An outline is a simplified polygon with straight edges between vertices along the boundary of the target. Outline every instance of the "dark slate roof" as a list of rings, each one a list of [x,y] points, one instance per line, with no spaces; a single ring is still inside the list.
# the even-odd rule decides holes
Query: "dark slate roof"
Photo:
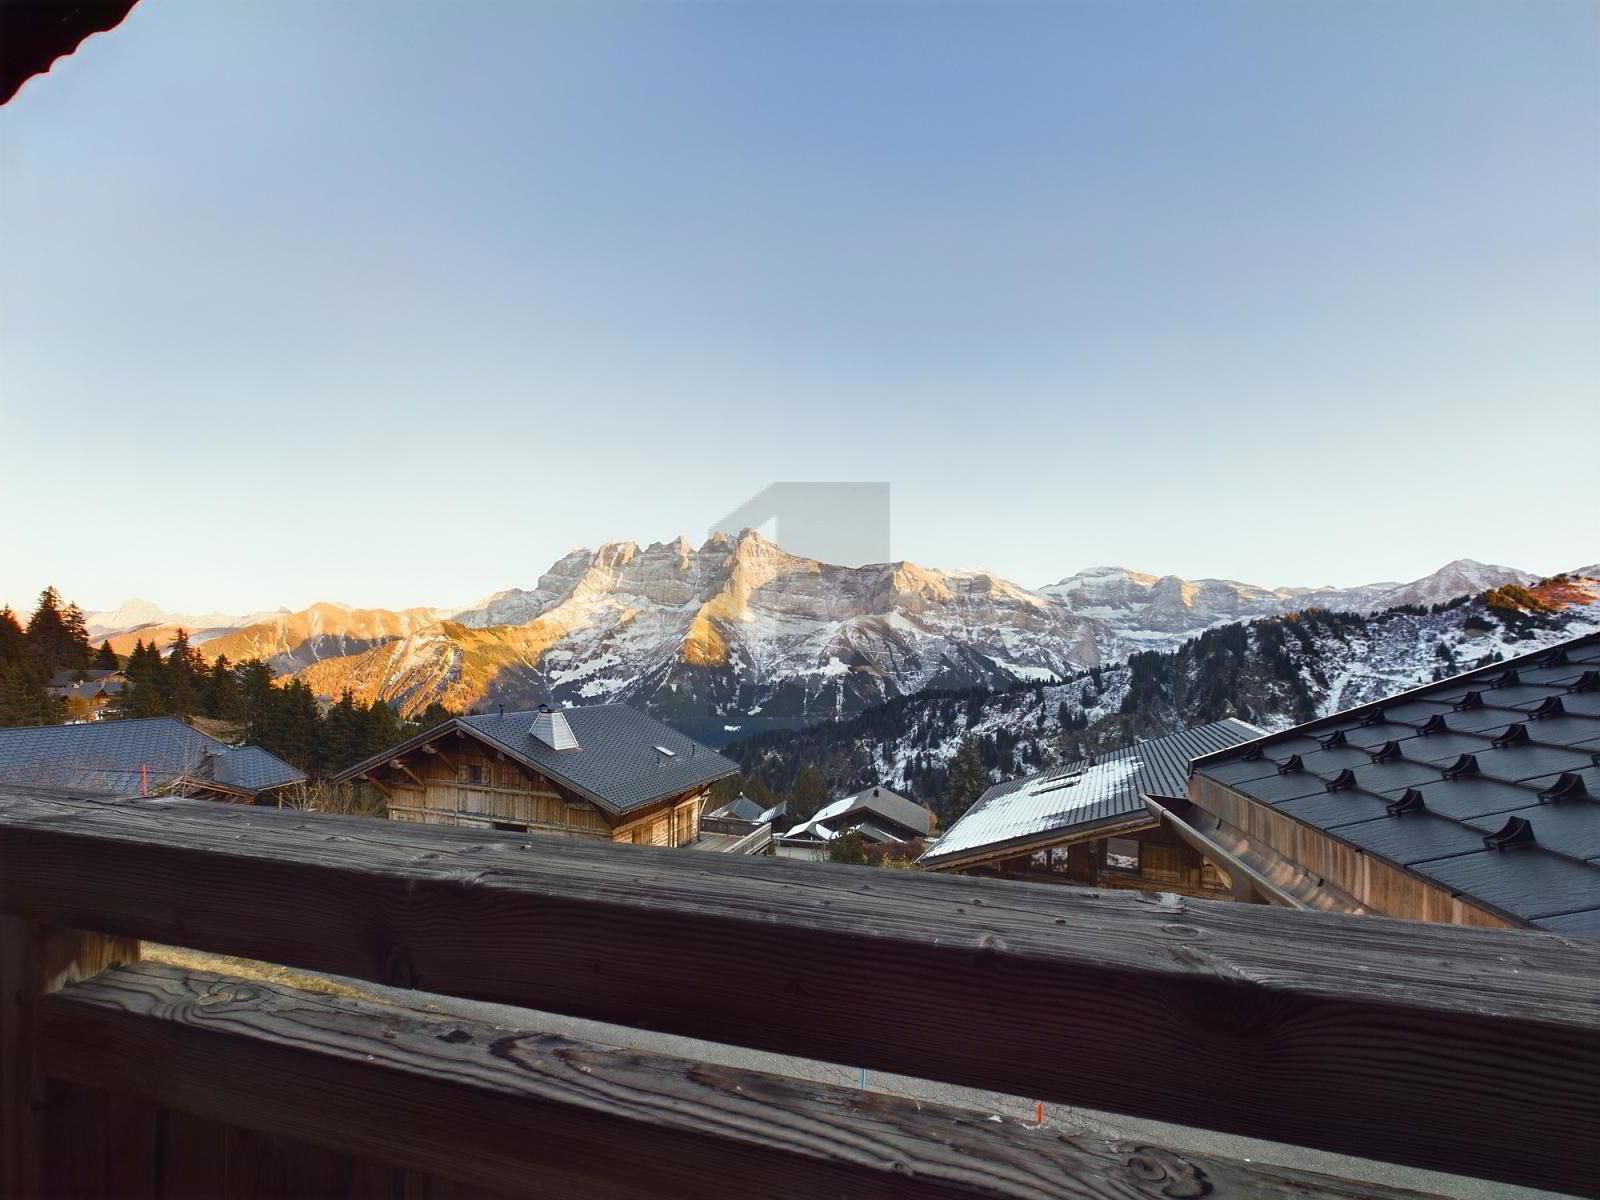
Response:
[[[580,747],[557,751],[528,732],[540,710],[465,716],[440,725],[340,773],[335,779],[350,779],[420,745],[456,730],[471,735],[594,801],[604,809],[619,815],[736,773],[739,765],[649,716],[622,703],[561,709]],[[673,752],[670,757],[659,752],[658,746]]]
[[[781,836],[785,839],[828,840],[851,825],[865,823],[857,818],[877,817],[879,828],[885,822],[904,828],[911,836],[924,837],[932,830],[933,814],[929,809],[885,787],[874,786],[830,803],[817,811],[809,820],[796,825]]]
[[[182,778],[211,780],[230,789],[251,794],[306,779],[303,773],[259,747],[231,747],[172,716],[133,720],[113,720],[76,724],[0,729],[0,783],[27,784],[130,795],[139,795],[143,767],[152,793]]]
[[[229,787],[256,793],[304,780],[305,774],[263,748],[251,745],[229,748],[213,765],[212,778],[217,782]]]
[[[1600,634],[1590,634],[1559,646],[1425,686],[1285,731],[1196,763],[1195,772],[1513,919],[1554,930],[1600,937]]]
[[[1019,850],[1040,842],[1053,842],[1072,834],[1150,814],[1143,797],[1180,798],[1185,795],[1190,762],[1197,757],[1261,738],[1261,729],[1232,718],[1164,736],[990,787],[919,861],[929,866],[938,866],[1015,845]]]
[[[754,822],[766,811],[762,806],[741,793],[733,800],[709,815],[720,818],[729,818]]]

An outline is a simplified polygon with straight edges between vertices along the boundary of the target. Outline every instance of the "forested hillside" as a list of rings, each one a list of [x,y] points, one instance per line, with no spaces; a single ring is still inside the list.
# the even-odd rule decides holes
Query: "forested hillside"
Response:
[[[82,611],[77,605],[64,603],[60,593],[52,586],[41,593],[34,612],[24,624],[10,607],[0,608],[0,727],[57,723],[65,719],[65,703],[49,693],[48,683],[57,672],[86,669],[95,664]]]
[[[355,762],[453,714],[434,704],[413,721],[403,720],[382,700],[360,705],[347,693],[325,708],[303,681],[278,679],[272,668],[259,657],[233,664],[223,655],[206,660],[179,628],[165,652],[137,638],[130,652],[121,657],[105,642],[96,651],[90,644],[83,612],[47,587],[25,625],[10,608],[0,609],[0,727],[62,723],[68,717],[66,703],[49,689],[52,677],[79,678],[88,670],[121,670],[127,684],[104,715],[108,720],[169,716],[206,722],[209,730],[225,740],[259,745],[311,773],[329,772]]]
[[[1091,753],[1226,717],[1238,717],[1269,729],[1281,728],[1600,628],[1600,580],[1559,576],[1529,588],[1514,584],[1433,607],[1406,606],[1371,615],[1315,610],[1210,629],[1172,651],[1139,653],[1117,666],[1086,671],[1060,684],[1023,686],[1005,691],[944,692],[897,699],[850,720],[789,733],[772,732],[735,743],[725,751],[746,767],[745,787],[780,798],[795,790],[805,771],[806,790],[836,795],[872,784],[888,785],[926,803],[946,821],[960,814],[987,782],[1023,774]]]

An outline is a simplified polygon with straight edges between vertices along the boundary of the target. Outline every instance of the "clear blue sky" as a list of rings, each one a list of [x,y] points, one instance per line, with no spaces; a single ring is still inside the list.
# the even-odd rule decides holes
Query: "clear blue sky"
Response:
[[[142,0],[123,27],[93,39],[0,111],[0,382],[5,520],[0,599],[24,603],[48,580],[93,608],[142,594],[174,608],[246,609],[330,598],[369,604],[449,603],[533,580],[572,544],[693,537],[771,480],[884,479],[894,486],[894,555],[938,566],[986,566],[1030,586],[1097,563],[1278,584],[1410,578],[1460,555],[1551,571],[1600,558],[1600,7],[1575,2],[1079,3],[261,3]]]

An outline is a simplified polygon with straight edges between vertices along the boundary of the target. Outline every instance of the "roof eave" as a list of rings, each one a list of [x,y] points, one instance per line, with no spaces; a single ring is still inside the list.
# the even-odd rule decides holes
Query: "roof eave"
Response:
[[[330,782],[339,783],[352,780],[451,731],[469,729],[458,717],[422,731],[394,746],[344,769],[329,777]]]
[[[1124,830],[1132,832],[1154,827],[1160,820],[1148,809],[1144,813],[1132,812],[1117,814],[1065,830],[1042,831],[953,853],[946,858],[938,858],[936,847],[916,860],[918,865],[933,870],[957,869],[978,864],[996,857],[1009,857],[1019,852],[1043,850],[1093,840]]]

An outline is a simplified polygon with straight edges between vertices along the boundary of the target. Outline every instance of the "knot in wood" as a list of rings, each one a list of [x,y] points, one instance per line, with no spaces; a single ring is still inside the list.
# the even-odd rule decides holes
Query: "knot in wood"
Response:
[[[1204,1172],[1191,1162],[1172,1152],[1156,1147],[1123,1144],[1119,1148],[1123,1164],[1144,1194],[1181,1199],[1208,1196],[1213,1189]]]
[[[1191,925],[1173,923],[1161,926],[1163,932],[1173,937],[1184,939],[1193,939],[1202,936],[1201,930]]]
[[[257,1003],[263,998],[264,989],[255,985],[244,983],[218,983],[212,985],[194,1000],[194,1006],[208,1009],[230,1006],[248,1007]]]

